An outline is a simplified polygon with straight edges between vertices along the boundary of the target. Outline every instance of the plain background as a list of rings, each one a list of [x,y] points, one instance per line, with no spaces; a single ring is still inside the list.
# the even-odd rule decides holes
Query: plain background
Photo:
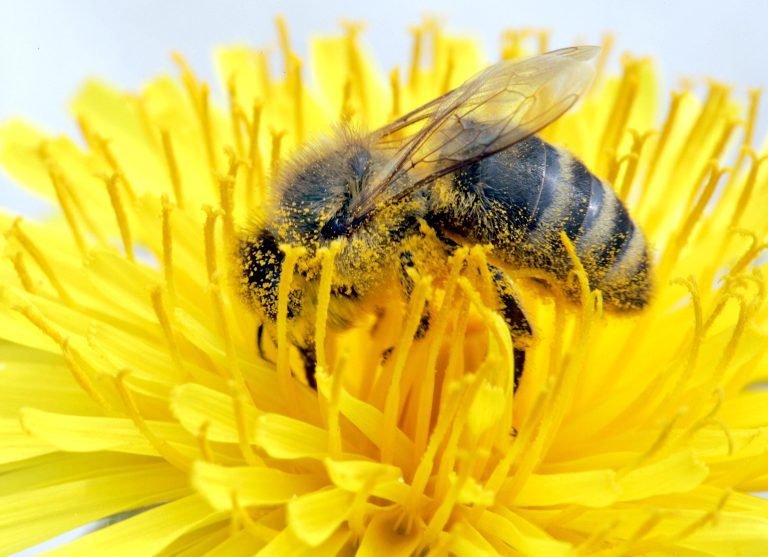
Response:
[[[368,23],[362,40],[384,69],[407,62],[410,44],[407,28],[427,15],[440,17],[447,29],[473,35],[483,43],[490,59],[496,58],[501,30],[508,27],[541,27],[552,30],[552,48],[582,42],[597,42],[604,32],[614,32],[618,50],[655,57],[669,87],[688,77],[700,81],[709,76],[737,85],[736,91],[743,94],[747,87],[768,86],[768,49],[765,44],[768,3],[762,0],[506,0],[440,1],[390,0],[374,2],[331,0],[316,2],[239,1],[141,0],[100,2],[93,0],[0,0],[0,122],[19,115],[54,133],[77,134],[65,107],[84,79],[95,75],[123,88],[136,89],[157,73],[176,71],[168,55],[175,50],[182,52],[201,77],[213,79],[212,48],[220,44],[245,43],[258,48],[276,45],[274,15],[285,15],[295,49],[304,56],[311,34],[339,32],[341,19],[359,20]],[[42,206],[16,188],[0,172],[0,206],[38,215]]]
[[[669,87],[684,77],[701,81],[709,75],[733,84],[741,94],[747,87],[768,85],[768,49],[765,44],[768,3],[762,0],[573,0],[474,0],[470,2],[395,0],[373,2],[332,0],[313,2],[242,1],[139,0],[102,2],[91,0],[0,0],[0,122],[19,115],[54,133],[78,134],[67,112],[67,103],[84,79],[96,75],[116,85],[133,90],[159,72],[176,72],[169,55],[174,49],[182,52],[201,77],[213,79],[211,51],[218,44],[246,43],[258,48],[275,46],[274,15],[285,15],[294,45],[300,54],[305,54],[311,34],[338,32],[342,18],[367,22],[363,42],[385,70],[407,61],[411,42],[407,29],[427,15],[440,17],[447,29],[473,35],[483,43],[491,60],[496,57],[501,29],[509,27],[542,27],[552,30],[552,48],[582,42],[597,42],[606,31],[615,33],[617,50],[655,56]],[[15,188],[0,170],[0,206],[28,213],[39,213],[41,206]]]

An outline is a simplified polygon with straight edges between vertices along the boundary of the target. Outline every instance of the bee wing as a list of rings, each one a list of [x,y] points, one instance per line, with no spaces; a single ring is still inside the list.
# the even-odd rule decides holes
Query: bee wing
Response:
[[[577,46],[553,51],[529,58],[500,62],[485,69],[457,88],[372,133],[379,148],[396,150],[389,162],[349,207],[354,219],[360,221],[377,206],[402,198],[430,181],[506,149],[540,130],[566,112],[587,89],[595,72],[590,62],[600,49],[593,46]],[[422,122],[422,127],[407,136],[407,129]]]

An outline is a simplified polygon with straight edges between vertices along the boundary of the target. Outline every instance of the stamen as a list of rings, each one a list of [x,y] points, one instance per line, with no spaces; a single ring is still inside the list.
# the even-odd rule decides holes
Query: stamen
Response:
[[[708,160],[713,161],[719,161],[732,134],[735,129],[744,124],[740,121],[736,120],[731,120],[724,128],[716,144],[713,148]],[[695,183],[691,191],[687,206],[693,205],[699,191],[696,186],[704,182],[706,176],[709,172],[708,166],[705,166]]]
[[[225,249],[230,253],[236,244],[236,239],[234,219],[234,189],[237,178],[237,173],[241,163],[237,160],[236,155],[231,149],[228,149],[229,161],[227,175],[219,177],[219,198],[221,210]]]
[[[734,232],[741,235],[749,236],[752,241],[751,246],[733,266],[727,275],[733,278],[745,271],[748,265],[754,261],[760,254],[768,248],[768,243],[762,243],[758,244],[758,239],[755,233],[750,231],[740,230],[736,229]]]
[[[161,134],[162,140],[163,150],[173,190],[176,205],[183,210],[185,206],[184,201],[183,189],[179,169],[173,149],[170,133],[166,130],[162,130]]]
[[[11,258],[17,275],[25,291],[31,294],[37,294],[35,285],[28,271],[24,262],[22,252],[18,250]]]
[[[456,301],[455,301],[458,279],[466,260],[468,250],[463,247],[457,250],[451,258],[449,275],[444,288],[444,294],[440,309],[430,329],[432,340],[427,357],[423,379],[419,387],[418,410],[414,435],[414,454],[423,454],[426,449],[433,413],[433,405],[436,401],[434,396],[435,380],[437,372],[437,362],[442,346],[442,340],[450,322],[450,315],[455,309]]]
[[[290,44],[290,40],[286,23],[284,17],[278,15],[275,19],[275,24],[277,29],[278,35],[279,48],[284,61],[284,75],[290,75],[290,59],[293,52]]]
[[[394,462],[394,443],[400,409],[401,398],[407,393],[401,392],[402,386],[401,384],[407,358],[421,319],[427,298],[428,290],[431,280],[426,277],[420,279],[415,286],[409,306],[405,326],[395,349],[394,362],[391,378],[388,382],[391,386],[386,397],[384,411],[381,440],[380,445],[381,461],[390,464]]]
[[[413,37],[413,41],[409,69],[409,77],[408,81],[411,91],[417,90],[421,60],[423,44],[423,29],[420,27],[414,27],[410,29],[410,31]]]
[[[87,252],[86,244],[80,229],[80,225],[75,216],[70,198],[67,194],[67,190],[62,181],[60,173],[54,166],[50,160],[46,160],[46,164],[48,171],[57,199],[73,237],[73,239],[83,259]]]
[[[153,308],[164,335],[173,363],[180,375],[180,379],[184,381],[191,379],[183,364],[175,334],[175,330],[172,325],[165,306],[161,288],[154,288],[151,293],[151,299]]]
[[[282,266],[278,288],[278,303],[276,324],[277,332],[277,347],[278,351],[277,366],[278,381],[282,392],[285,396],[293,398],[292,379],[289,363],[289,349],[288,326],[287,320],[288,316],[288,306],[295,267],[299,258],[305,254],[306,249],[302,247],[292,247],[288,245],[281,245],[280,250],[284,252],[285,256]]]
[[[109,141],[97,135],[95,136],[97,149],[101,152],[112,171],[112,179],[115,183],[114,187],[117,188],[117,179],[121,182],[123,186],[130,203],[135,204],[137,199],[134,188],[127,178],[116,158],[114,156],[109,145]]]
[[[21,227],[22,218],[15,219],[11,227],[6,234],[13,235],[25,251],[29,254],[46,277],[63,302],[71,306],[74,302],[56,275],[53,269],[43,253],[26,234]]]
[[[334,241],[329,248],[322,248],[318,251],[322,262],[317,304],[315,330],[315,338],[316,360],[318,370],[328,371],[325,346],[326,339],[328,312],[330,302],[332,281],[334,274],[334,266],[335,258],[341,248],[340,242]]]
[[[607,33],[602,36],[600,49],[597,60],[595,64],[595,85],[592,87],[599,87],[603,80],[605,75],[605,69],[610,56],[612,54],[615,42],[615,38],[613,34]]]
[[[674,400],[678,399],[689,381],[696,368],[700,351],[704,338],[705,330],[702,305],[695,280],[691,277],[687,279],[678,278],[671,281],[671,285],[681,285],[687,289],[691,297],[691,304],[694,314],[694,324],[691,344],[686,362],[675,386],[668,396],[668,400]]]
[[[56,343],[61,348],[64,360],[74,379],[83,390],[96,402],[110,413],[113,413],[112,405],[108,403],[101,393],[97,390],[87,373],[86,374],[76,361],[69,340],[57,329],[52,324],[42,313],[33,306],[27,303],[13,307],[42,332]]]
[[[447,48],[447,57],[445,70],[443,78],[442,84],[439,91],[442,94],[446,93],[451,90],[451,81],[453,77],[453,73],[455,68],[455,57],[453,48]]]
[[[61,347],[64,360],[71,374],[80,387],[98,404],[110,414],[115,414],[114,408],[98,390],[88,375],[80,366],[75,359],[69,340],[65,338],[61,344]]]
[[[750,168],[747,178],[743,186],[732,216],[729,222],[734,226],[739,226],[744,212],[748,206],[757,183],[757,178],[764,162],[768,159],[768,154],[758,158],[757,153],[750,147],[746,147],[743,151],[744,155],[749,157],[751,161]]]
[[[302,71],[302,64],[301,59],[297,56],[292,54],[290,58],[290,68],[289,79],[290,93],[293,97],[294,109],[294,129],[296,145],[301,145],[304,141],[304,117]]]
[[[165,440],[155,435],[146,423],[136,403],[136,401],[126,384],[126,379],[130,375],[130,371],[126,369],[119,372],[115,379],[115,384],[127,414],[137,428],[156,450],[158,454],[170,464],[184,473],[189,473],[192,463],[190,459],[174,448]]]
[[[340,118],[341,122],[345,123],[345,124],[350,122],[354,114],[354,109],[351,102],[352,79],[348,77],[344,83],[342,95],[342,104]]]
[[[250,124],[248,128],[249,134],[249,162],[246,180],[246,198],[249,206],[253,206],[254,202],[258,206],[263,206],[266,201],[266,189],[263,163],[259,143],[260,126],[262,109],[261,101],[255,100],[252,109],[252,116]],[[254,182],[258,187],[259,197],[254,200]]]
[[[246,394],[234,380],[229,382],[233,404],[233,408],[236,421],[238,438],[238,445],[241,453],[247,465],[252,466],[263,466],[264,462],[254,451],[250,441],[252,437],[249,422],[247,418],[245,409],[246,405]]]
[[[716,508],[707,512],[699,519],[695,521],[685,528],[676,534],[670,536],[671,540],[677,543],[687,538],[698,530],[710,523],[715,524],[717,521],[721,512],[731,495],[731,491],[726,491],[718,502]]]
[[[163,194],[161,199],[162,207],[162,264],[165,285],[169,293],[171,304],[175,306],[176,302],[173,255],[173,247],[171,217],[173,207],[170,203],[166,194]]]
[[[177,65],[181,73],[181,78],[191,102],[199,123],[212,179],[214,179],[218,168],[213,130],[210,114],[210,89],[207,83],[200,83],[181,53],[175,52],[172,56],[173,60]]]
[[[549,30],[545,29],[539,29],[536,34],[538,41],[538,53],[541,54],[548,52],[550,49],[550,44],[551,34]]]
[[[270,174],[273,180],[278,175],[281,156],[281,145],[285,132],[281,130],[279,131],[271,130],[272,142],[272,152],[270,168]]]
[[[204,240],[207,276],[210,283],[216,283],[218,275],[218,265],[215,242],[215,227],[217,218],[221,215],[221,210],[216,210],[209,206],[204,206],[204,210],[206,214],[206,218],[204,226]]]
[[[358,44],[358,36],[365,26],[361,23],[343,22],[342,24],[346,32],[345,41],[347,56],[347,61],[351,79],[349,81],[356,91],[360,103],[362,119],[367,122],[369,117],[369,109],[368,104],[365,78],[362,67],[362,62]]]
[[[681,252],[690,240],[692,230],[702,219],[702,215],[712,196],[716,189],[719,182],[723,175],[731,171],[731,168],[719,168],[716,161],[712,160],[708,166],[710,176],[696,204],[690,212],[662,257],[658,273],[661,276],[666,276],[671,266],[678,258]]]
[[[598,162],[598,175],[607,175],[612,157],[615,156],[615,151],[624,132],[636,98],[640,80],[640,73],[645,61],[626,58],[623,62],[623,74],[606,125],[599,143]]]
[[[680,108],[682,101],[686,94],[685,92],[673,91],[671,95],[670,107],[665,119],[656,147],[650,160],[644,182],[644,186],[641,191],[644,193],[650,189],[649,186],[653,183],[662,155],[668,152],[667,144],[670,136],[677,122],[680,112]]]
[[[208,433],[211,424],[209,420],[205,420],[200,426],[197,437],[201,455],[203,460],[210,463],[216,463],[216,460],[209,442]]]
[[[239,503],[236,492],[232,492],[232,505],[233,513],[239,517],[239,521],[246,531],[256,539],[263,541],[266,545],[280,533],[274,529],[267,526],[261,522],[254,521],[247,509],[243,508]],[[233,517],[233,523],[236,521]]]
[[[393,120],[399,117],[402,111],[401,104],[401,86],[399,74],[399,70],[396,66],[389,74],[389,78],[392,97],[392,106],[391,119]]]
[[[656,131],[650,131],[643,134],[640,134],[634,130],[629,130],[633,139],[631,152],[620,159],[616,165],[616,173],[618,174],[619,166],[626,161],[626,169],[619,184],[616,176],[612,179],[608,181],[614,184],[619,192],[619,198],[626,202],[629,199],[636,175],[643,148],[649,138],[655,135]]]
[[[243,111],[237,100],[236,78],[236,74],[232,73],[227,82],[227,90],[230,112],[230,123],[235,142],[235,149],[239,158],[244,158],[244,143],[242,133],[241,124],[244,118]]]
[[[219,166],[217,152],[215,145],[214,130],[211,119],[210,110],[210,86],[206,83],[201,83],[200,88],[198,114],[202,129],[205,148],[209,166],[214,177]]]
[[[113,207],[123,246],[127,259],[132,262],[135,262],[131,233],[121,196],[117,187],[117,173],[110,176],[103,176],[112,207]]]

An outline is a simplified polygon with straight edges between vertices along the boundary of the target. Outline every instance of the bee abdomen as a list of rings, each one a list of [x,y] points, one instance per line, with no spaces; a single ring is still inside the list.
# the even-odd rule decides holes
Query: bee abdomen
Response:
[[[546,172],[553,170],[551,165],[546,166],[544,183],[553,189],[553,203],[541,215],[541,223],[546,228],[564,230],[575,245],[577,253],[586,268],[592,287],[601,289],[607,302],[621,309],[641,307],[646,304],[649,293],[647,249],[643,235],[609,185],[592,174],[583,163],[566,151],[547,144],[548,152],[556,152],[559,175],[546,177]]]
[[[563,280],[573,268],[558,235],[563,230],[572,241],[587,272],[591,287],[600,289],[607,304],[621,310],[645,306],[649,295],[648,260],[646,246],[643,236],[610,186],[592,174],[584,164],[567,151],[548,144],[534,135],[508,149],[462,169],[454,176],[455,198],[441,207],[442,224],[472,241],[494,245],[497,255],[513,266],[542,269]]]

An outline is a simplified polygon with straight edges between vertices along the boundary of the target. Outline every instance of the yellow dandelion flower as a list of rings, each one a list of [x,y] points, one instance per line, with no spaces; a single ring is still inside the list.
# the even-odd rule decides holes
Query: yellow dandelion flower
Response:
[[[20,121],[0,128],[0,163],[20,184],[61,208],[53,218],[41,222],[0,213],[2,260],[0,267],[0,509],[0,554],[17,551],[84,524],[119,514],[122,519],[55,550],[54,555],[544,555],[768,555],[768,501],[750,494],[768,488],[768,391],[758,387],[768,379],[765,263],[760,263],[768,232],[765,154],[754,147],[758,93],[740,105],[723,84],[712,83],[704,100],[689,90],[660,95],[652,62],[625,57],[620,76],[601,75],[584,102],[543,132],[547,140],[573,150],[596,175],[611,181],[646,233],[655,254],[654,296],[648,308],[630,317],[604,312],[580,271],[582,305],[567,304],[557,291],[519,281],[535,334],[520,387],[513,393],[513,347],[506,325],[487,303],[485,278],[461,269],[480,268],[486,255],[480,248],[462,250],[441,286],[419,279],[409,304],[394,300],[384,317],[339,333],[325,325],[333,252],[324,252],[317,322],[317,390],[304,384],[301,359],[288,342],[287,294],[298,250],[288,247],[278,302],[277,345],[261,358],[256,341],[258,322],[231,282],[232,251],[240,230],[263,209],[272,176],[291,152],[341,118],[376,127],[456,86],[487,64],[474,41],[448,36],[431,24],[416,29],[413,61],[402,71],[383,76],[357,43],[358,27],[349,25],[343,37],[314,41],[308,65],[317,87],[308,88],[303,67],[280,24],[283,71],[271,73],[265,54],[245,48],[224,49],[217,57],[228,100],[222,107],[179,57],[181,80],[160,76],[138,93],[119,92],[97,81],[87,83],[72,105],[84,141],[48,136]],[[512,32],[506,36],[504,56],[517,56],[547,37]],[[426,299],[436,307],[435,318],[423,338],[413,338]]]

